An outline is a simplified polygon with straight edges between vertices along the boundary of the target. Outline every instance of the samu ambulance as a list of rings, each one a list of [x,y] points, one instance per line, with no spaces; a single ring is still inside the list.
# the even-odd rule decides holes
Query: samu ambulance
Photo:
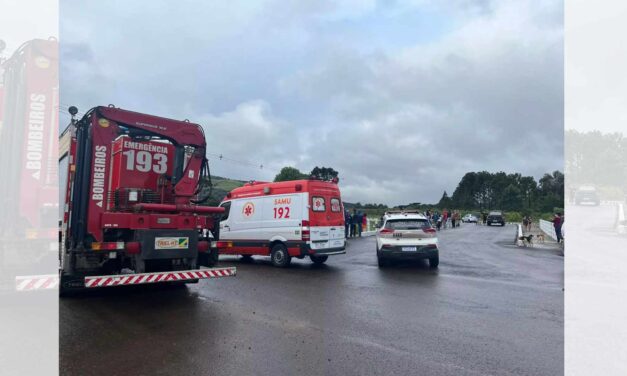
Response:
[[[271,183],[251,182],[229,192],[219,206],[226,208],[220,223],[219,241],[216,243],[220,254],[241,255],[249,259],[254,255],[270,256],[273,266],[284,267],[290,264],[292,256],[301,259],[307,256],[316,264],[322,264],[327,260],[328,256],[345,253],[345,236],[343,207],[337,181],[325,181],[309,179]]]

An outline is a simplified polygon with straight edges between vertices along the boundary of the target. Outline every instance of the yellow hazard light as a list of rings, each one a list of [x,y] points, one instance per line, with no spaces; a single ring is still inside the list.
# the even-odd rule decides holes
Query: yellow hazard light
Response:
[[[100,250],[101,248],[101,243],[97,242],[93,242],[91,245],[92,250]]]
[[[25,234],[27,239],[36,239],[37,237],[37,231],[34,229],[27,229]]]

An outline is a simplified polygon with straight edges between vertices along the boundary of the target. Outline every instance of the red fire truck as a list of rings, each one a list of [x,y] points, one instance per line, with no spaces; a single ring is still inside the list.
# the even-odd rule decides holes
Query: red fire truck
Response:
[[[217,260],[215,241],[218,237],[218,217],[225,209],[200,205],[206,198],[198,197],[202,191],[201,182],[210,181],[203,128],[197,124],[133,112],[109,106],[93,107],[78,121],[73,120],[61,139],[60,164],[65,184],[63,195],[65,203],[61,229],[61,289],[99,287],[164,282],[196,282],[200,279],[235,275],[235,267],[200,269],[200,265],[213,266]],[[74,116],[78,110],[72,106],[69,111]]]
[[[7,59],[1,62],[3,99],[0,108],[0,169],[4,183],[0,187],[0,241],[2,249],[0,263],[5,267],[15,271],[16,275],[49,272],[56,268],[58,243],[57,236],[58,190],[57,150],[58,130],[58,44],[55,39],[36,39],[23,44]]]

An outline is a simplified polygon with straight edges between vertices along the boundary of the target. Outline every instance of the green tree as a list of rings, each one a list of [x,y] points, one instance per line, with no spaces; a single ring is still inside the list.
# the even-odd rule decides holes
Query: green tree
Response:
[[[321,167],[315,166],[310,173],[310,177],[311,176],[317,179],[328,181],[338,177],[338,173],[337,171],[330,167]]]
[[[504,210],[517,211],[521,209],[522,203],[521,197],[521,193],[520,189],[516,186],[511,184],[504,189],[502,197],[502,203],[501,205]]]
[[[442,197],[439,202],[438,205],[438,207],[442,209],[444,208],[448,208],[450,209],[452,205],[452,201],[450,197],[448,195],[446,191],[444,191]]]
[[[296,168],[287,166],[282,168],[279,173],[275,176],[274,181],[275,182],[287,181],[305,179],[309,176],[304,174]]]

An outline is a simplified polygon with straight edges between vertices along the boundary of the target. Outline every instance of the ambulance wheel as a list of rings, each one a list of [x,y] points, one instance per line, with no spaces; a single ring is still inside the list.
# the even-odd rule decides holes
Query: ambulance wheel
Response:
[[[310,257],[311,261],[315,264],[320,265],[326,262],[328,258],[328,255],[321,255],[315,256],[317,255],[311,255]]]
[[[274,266],[281,267],[285,267],[290,264],[291,258],[285,245],[280,243],[273,245],[271,252],[271,261]]]

